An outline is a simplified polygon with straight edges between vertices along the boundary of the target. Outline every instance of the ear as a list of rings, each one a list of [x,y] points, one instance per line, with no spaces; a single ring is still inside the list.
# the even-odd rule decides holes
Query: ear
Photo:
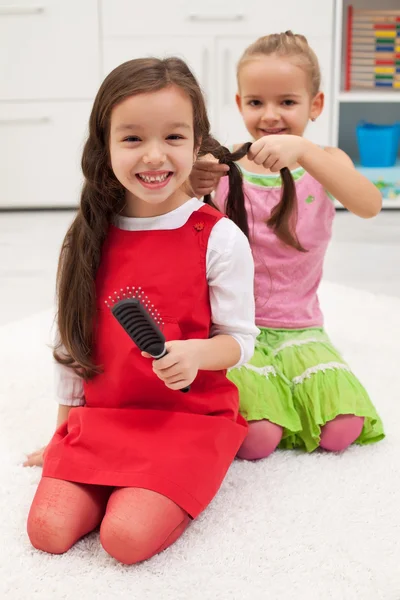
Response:
[[[202,138],[200,138],[197,144],[194,146],[193,155],[194,162],[196,162],[198,153],[199,153],[201,146],[202,142]]]
[[[312,100],[310,110],[310,115],[309,115],[312,120],[314,120],[318,117],[319,117],[322,112],[324,105],[324,93],[322,92],[318,92]]]
[[[236,94],[235,98],[236,102],[236,103],[241,114],[242,114],[242,103],[241,98],[239,94]]]

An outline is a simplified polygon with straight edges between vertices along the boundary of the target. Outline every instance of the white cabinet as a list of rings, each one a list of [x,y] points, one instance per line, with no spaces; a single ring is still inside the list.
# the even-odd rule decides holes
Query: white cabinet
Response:
[[[128,0],[0,0],[0,208],[25,207],[76,206],[79,200],[81,177],[79,164],[81,151],[91,105],[102,79],[117,65],[127,60],[150,55],[162,57],[174,55],[182,57],[192,69],[205,94],[213,134],[226,144],[248,140],[248,136],[235,103],[236,85],[236,64],[245,47],[260,36],[289,29],[307,36],[320,59],[326,102],[324,113],[307,131],[308,137],[322,145],[331,144],[331,75],[333,14],[334,0],[303,0],[300,8],[297,0],[286,0],[277,5],[275,0],[155,0],[148,2]]]
[[[327,98],[323,114],[315,123],[311,123],[305,135],[316,143],[328,146],[331,142],[331,73],[334,0],[315,1],[305,0],[299,12],[297,0],[287,0],[276,10],[275,2],[268,0],[229,0],[205,0],[201,2],[189,0],[174,0],[168,3],[143,4],[138,11],[136,4],[128,0],[102,0],[104,75],[123,61],[142,56],[155,56],[162,57],[176,55],[184,59],[194,71],[205,93],[213,133],[224,145],[247,140],[249,135],[244,126],[235,102],[236,86],[236,65],[245,48],[260,36],[289,29],[307,36],[320,61],[323,89]]]
[[[316,34],[330,37],[332,33],[333,9],[334,0],[303,0],[300,6],[298,0],[285,0],[278,4],[275,0],[175,0],[141,3],[130,0],[101,0],[103,31],[105,37],[133,36],[146,34],[151,35],[250,35],[259,36],[291,29],[295,32],[310,35]]]
[[[78,204],[82,179],[80,165],[82,143],[86,130],[92,102],[100,82],[101,74],[98,1],[91,0],[0,0],[0,208],[53,207],[74,206]]]
[[[331,67],[333,55],[333,44],[332,37],[327,38],[318,36],[309,36],[308,39],[310,45],[318,57],[321,73],[321,89],[325,95],[325,105],[322,113],[315,122],[310,122],[306,131],[306,137],[315,143],[323,146],[332,145],[332,71]]]
[[[99,80],[98,17],[96,0],[50,0],[0,0],[0,100],[47,100],[77,98],[82,99],[91,98],[96,92]]]
[[[212,99],[213,93],[215,60],[213,54],[213,37],[194,37],[184,36],[180,37],[162,36],[137,36],[133,38],[119,38],[105,39],[103,47],[104,63],[104,76],[121,63],[136,58],[155,56],[162,58],[169,56],[176,56],[185,60],[198,80],[206,96],[209,112],[209,118],[213,117],[213,106]]]
[[[225,37],[217,38],[216,43],[216,61],[218,72],[216,79],[215,96],[216,110],[215,135],[221,143],[228,146],[236,143],[248,141],[249,135],[246,129],[236,104],[235,98],[237,91],[236,66],[246,47],[256,39],[252,36],[244,37]]]
[[[35,103],[0,103],[0,129],[1,149],[0,172],[0,207],[63,207],[76,205],[79,201],[82,178],[80,168],[80,160],[92,102],[79,102]]]

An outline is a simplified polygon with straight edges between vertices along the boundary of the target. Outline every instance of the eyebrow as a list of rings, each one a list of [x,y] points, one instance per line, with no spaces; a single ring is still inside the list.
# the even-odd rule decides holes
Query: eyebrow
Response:
[[[141,125],[129,124],[122,124],[116,128],[116,132],[125,131],[135,131],[140,130],[143,128]],[[191,129],[191,127],[188,123],[182,122],[176,122],[168,124],[168,128],[174,129],[181,128],[187,129]]]
[[[300,94],[288,92],[289,93],[281,94],[277,97],[280,98],[295,97],[300,98],[301,96]],[[245,99],[252,98],[257,98],[260,96],[257,94],[251,94],[253,95],[248,95],[244,96]]]

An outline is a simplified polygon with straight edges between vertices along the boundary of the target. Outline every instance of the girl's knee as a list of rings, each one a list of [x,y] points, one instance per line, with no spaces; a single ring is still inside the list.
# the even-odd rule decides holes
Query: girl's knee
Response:
[[[147,548],[145,532],[140,530],[140,528],[135,528],[132,523],[128,524],[123,520],[120,520],[114,517],[105,516],[100,528],[100,542],[106,552],[112,557],[124,564],[133,564],[149,558],[146,554]]]
[[[339,452],[348,448],[351,444],[355,442],[360,435],[362,431],[364,423],[364,418],[349,414],[341,415],[330,421],[322,428],[320,442],[320,447],[328,451],[335,452]]]
[[[77,541],[98,525],[104,513],[104,509],[107,498],[108,490],[98,486],[88,486],[72,482],[50,478],[42,477],[32,503],[28,518],[27,529],[28,536],[34,548],[53,554],[61,554],[65,552]]]
[[[128,523],[113,516],[105,516],[100,528],[100,541],[106,553],[125,565],[133,565],[149,558],[157,554],[159,544],[155,544],[152,540],[151,532],[145,528],[138,522],[132,522]]]
[[[135,522],[126,523],[125,520],[120,520],[114,516],[106,516],[103,520],[100,530],[100,541],[105,551],[112,557],[123,564],[130,565],[138,563],[148,559],[162,551],[178,539],[186,528],[189,520],[183,522],[164,539],[160,539],[159,532],[154,530],[150,527],[145,527],[139,521]]]
[[[41,510],[40,507],[31,508],[28,518],[27,525],[27,531],[30,542],[35,549],[52,554],[62,554],[68,551],[75,542],[75,539],[70,539],[58,516]]]
[[[111,494],[100,529],[100,540],[103,547],[108,554],[123,564],[131,565],[150,558],[165,549],[176,541],[184,531],[190,521],[188,514],[174,502],[170,499],[154,491],[141,488],[119,488]]]
[[[255,460],[265,458],[274,452],[282,438],[283,428],[267,420],[249,422],[249,429],[248,434],[237,454],[237,457],[248,460]]]

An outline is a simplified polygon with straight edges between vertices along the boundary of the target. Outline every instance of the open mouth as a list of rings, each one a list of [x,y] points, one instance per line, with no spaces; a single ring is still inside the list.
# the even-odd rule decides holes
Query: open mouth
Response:
[[[152,189],[157,189],[165,186],[173,175],[173,172],[167,171],[157,172],[137,173],[136,177],[141,184],[145,187]]]

